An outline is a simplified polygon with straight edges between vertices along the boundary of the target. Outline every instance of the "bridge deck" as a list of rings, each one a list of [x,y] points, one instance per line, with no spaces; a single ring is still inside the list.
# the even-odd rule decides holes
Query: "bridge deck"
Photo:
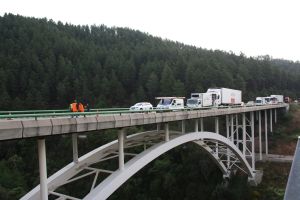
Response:
[[[288,107],[288,104],[280,104],[276,105],[255,106],[247,107],[221,108],[214,108],[203,110],[184,110],[165,112],[156,112],[142,113],[118,111],[113,111],[114,114],[104,114],[100,112],[92,112],[79,114],[69,113],[36,114],[18,115],[14,119],[14,115],[6,116],[2,115],[0,122],[0,140],[21,139],[31,137],[35,137],[48,136],[60,134],[67,134],[77,132],[83,132],[108,129],[150,124],[160,123],[200,118],[242,113],[263,110]],[[20,117],[28,117],[26,118],[18,118]]]

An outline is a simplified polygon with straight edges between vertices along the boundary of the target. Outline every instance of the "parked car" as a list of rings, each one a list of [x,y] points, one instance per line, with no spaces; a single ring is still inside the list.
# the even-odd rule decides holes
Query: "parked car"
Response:
[[[152,104],[148,102],[140,102],[138,103],[137,103],[129,108],[131,109],[129,110],[152,110],[153,108]]]

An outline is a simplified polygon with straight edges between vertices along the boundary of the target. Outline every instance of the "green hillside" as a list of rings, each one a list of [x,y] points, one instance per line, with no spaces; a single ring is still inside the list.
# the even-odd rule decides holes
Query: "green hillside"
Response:
[[[243,101],[251,100],[256,96],[264,96],[273,93],[296,97],[300,95],[300,64],[282,60],[271,60],[268,56],[253,58],[248,58],[243,55],[237,56],[231,53],[219,51],[212,51],[185,45],[181,43],[165,40],[134,30],[123,28],[109,28],[103,25],[99,26],[77,26],[69,24],[56,23],[46,19],[37,19],[7,14],[0,18],[0,70],[1,88],[0,110],[64,108],[75,98],[85,102],[89,102],[92,107],[128,106],[137,101],[146,100],[153,102],[156,95],[181,95],[188,96],[192,92],[204,92],[209,87],[213,86],[235,88],[243,91]]]

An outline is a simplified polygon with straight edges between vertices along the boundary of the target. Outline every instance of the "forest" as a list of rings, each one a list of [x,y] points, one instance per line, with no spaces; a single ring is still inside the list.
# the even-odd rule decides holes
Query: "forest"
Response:
[[[0,110],[57,109],[68,108],[70,102],[76,99],[85,103],[89,103],[91,108],[122,107],[127,107],[139,101],[148,101],[155,104],[155,96],[189,96],[191,92],[204,92],[210,87],[226,87],[242,90],[244,102],[254,100],[256,96],[266,96],[272,94],[282,94],[293,98],[300,97],[300,63],[281,59],[274,59],[267,55],[255,57],[248,57],[241,52],[239,56],[231,52],[205,49],[155,37],[143,32],[127,28],[109,27],[102,25],[84,26],[65,24],[44,18],[39,19],[10,14],[6,14],[0,18]],[[148,166],[115,194],[112,199],[250,199],[248,184],[241,184],[243,177],[237,177],[230,182],[231,190],[227,189],[222,182],[222,176],[204,154],[191,145],[187,145],[183,151],[174,150]],[[0,199],[18,199],[38,183],[38,174],[36,142],[30,139],[25,141],[8,141],[0,144]],[[70,141],[63,138],[55,137],[48,140],[47,146],[49,150],[48,173],[52,174],[70,161],[67,157],[71,158],[71,151],[65,152],[64,148],[70,148]],[[108,134],[101,139],[93,135],[83,142],[82,151],[98,146],[113,137]],[[55,155],[52,149],[62,152],[59,156]],[[139,190],[135,191],[138,185],[142,186]],[[168,174],[164,178],[160,173]],[[199,162],[191,162],[197,158]]]
[[[1,91],[0,110],[67,108],[72,100],[77,99],[84,102],[88,102],[93,107],[115,107],[120,106],[127,107],[138,101],[149,101],[155,104],[154,97],[159,95],[168,96],[189,96],[191,92],[204,92],[210,87],[226,87],[243,90],[243,101],[253,100],[257,96],[265,96],[275,93],[293,97],[300,96],[300,63],[291,61],[271,59],[269,56],[247,57],[243,54],[238,55],[217,50],[214,51],[185,45],[181,43],[165,40],[137,31],[126,28],[99,26],[77,26],[69,24],[56,23],[51,20],[30,18],[9,14],[5,14],[0,20],[0,84]]]

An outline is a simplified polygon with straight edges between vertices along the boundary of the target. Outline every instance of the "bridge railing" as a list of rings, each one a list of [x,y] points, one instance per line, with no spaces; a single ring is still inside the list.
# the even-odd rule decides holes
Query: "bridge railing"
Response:
[[[22,114],[31,114],[48,113],[63,113],[72,112],[68,109],[59,109],[55,110],[31,110],[13,111],[0,111],[0,115],[5,115]],[[130,108],[97,108],[95,109],[90,109],[90,111],[98,112],[103,111],[108,111],[123,110],[127,110]]]
[[[162,112],[185,111],[197,110],[220,109],[232,108],[247,107],[260,107],[263,105],[256,105],[248,106],[244,105],[246,106],[224,106],[212,107],[190,108],[186,107],[181,109],[159,109],[155,107],[153,109],[149,110],[131,110],[128,108],[110,108],[92,109],[91,108],[89,112],[71,112],[71,111],[67,109],[55,110],[35,110],[13,111],[0,111],[0,119],[4,119],[27,118],[43,118],[66,117],[74,117],[83,116],[83,117],[91,115],[101,115],[118,114],[122,115],[123,114],[137,113]]]

